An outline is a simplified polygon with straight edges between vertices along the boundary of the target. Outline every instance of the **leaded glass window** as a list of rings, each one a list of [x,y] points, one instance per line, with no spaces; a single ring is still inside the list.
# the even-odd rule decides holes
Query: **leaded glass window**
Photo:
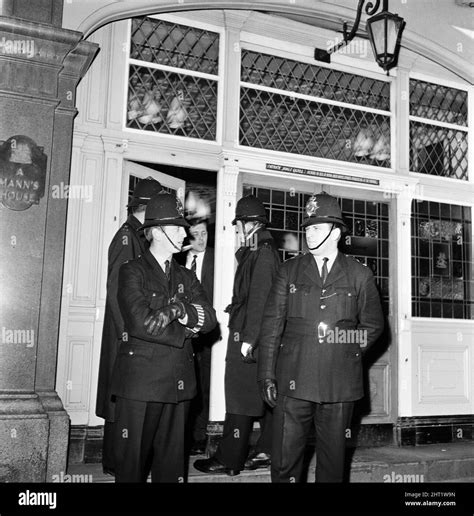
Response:
[[[457,89],[434,84],[419,80],[410,79],[410,170],[414,172],[463,180],[468,180],[468,159],[467,92]]]
[[[241,78],[240,145],[277,151],[387,167],[391,165],[390,118],[390,86],[388,82],[335,70],[245,49],[242,52]]]
[[[413,200],[412,205],[412,220],[411,224],[412,240],[412,315],[420,317],[469,319],[474,317],[474,308],[472,272],[473,267],[471,233],[471,209],[467,207],[428,201]]]
[[[131,19],[131,36],[128,101],[127,106],[127,127],[137,129],[206,140],[217,140],[217,109],[219,69],[219,34],[211,31],[196,28],[148,17],[140,17]]]

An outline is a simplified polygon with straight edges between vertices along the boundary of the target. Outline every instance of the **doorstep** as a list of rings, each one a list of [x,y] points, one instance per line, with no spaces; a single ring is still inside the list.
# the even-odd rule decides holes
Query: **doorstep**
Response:
[[[440,444],[398,447],[394,446],[348,448],[347,459],[350,465],[348,482],[352,483],[367,482],[381,483],[386,482],[474,482],[474,446],[470,443],[448,443]],[[238,475],[230,477],[224,474],[205,474],[194,469],[193,462],[202,456],[194,456],[190,458],[188,483],[267,483],[271,481],[269,469],[261,469],[253,471],[243,471]],[[78,475],[98,483],[110,483],[114,481],[112,476],[103,474],[101,464],[89,464],[72,464],[68,469],[68,475]],[[308,482],[314,482],[314,475],[316,460],[314,453],[309,450]]]

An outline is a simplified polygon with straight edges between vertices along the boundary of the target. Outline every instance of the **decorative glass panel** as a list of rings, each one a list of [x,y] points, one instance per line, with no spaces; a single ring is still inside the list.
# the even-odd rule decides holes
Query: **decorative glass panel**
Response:
[[[216,140],[217,134],[216,122],[217,118],[219,34],[203,30],[145,17],[132,19],[131,48],[130,57],[143,63],[130,63],[127,114],[127,127],[161,133],[196,138],[203,140]],[[181,68],[182,72],[178,73],[169,67]],[[148,66],[147,62],[158,66]]]
[[[134,59],[216,75],[218,74],[219,39],[219,34],[213,32],[146,17],[132,19],[130,58]]]
[[[410,79],[410,114],[416,116],[424,118],[463,126],[467,126],[467,92],[460,90],[439,85],[418,80]]]
[[[468,179],[468,154],[467,132],[411,121],[410,124],[410,139],[411,143],[410,164],[410,170],[415,172],[464,180]]]
[[[127,127],[208,140],[216,140],[217,94],[217,81],[186,75],[178,74],[164,70],[131,65],[130,69],[129,88],[128,118]]]
[[[390,110],[390,84],[387,82],[296,61],[276,56],[259,53],[244,49],[242,53],[241,81],[317,97],[388,111]]]
[[[361,110],[357,110],[279,94],[250,88],[241,87],[240,140],[241,145],[278,151],[388,167],[390,166],[390,117]]]
[[[412,316],[469,319],[474,316],[474,307],[472,271],[471,215],[471,208],[426,201],[412,201]]]

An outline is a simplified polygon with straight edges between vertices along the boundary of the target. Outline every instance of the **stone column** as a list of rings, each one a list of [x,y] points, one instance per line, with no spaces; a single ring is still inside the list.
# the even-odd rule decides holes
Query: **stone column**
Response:
[[[73,122],[75,114],[75,89],[81,77],[85,74],[97,51],[97,45],[82,41],[82,33],[53,27],[57,20],[57,15],[49,24],[4,16],[0,17],[0,163],[0,482],[51,481],[54,475],[66,470],[69,419],[55,390],[55,384],[64,246]],[[9,2],[11,12],[3,10],[2,14],[15,15],[15,2]]]

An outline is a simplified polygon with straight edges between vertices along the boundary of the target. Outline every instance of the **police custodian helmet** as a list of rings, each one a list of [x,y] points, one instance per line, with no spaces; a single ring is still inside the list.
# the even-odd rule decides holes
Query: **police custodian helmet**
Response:
[[[159,193],[162,189],[162,185],[156,180],[151,177],[148,177],[137,182],[135,186],[131,200],[127,207],[132,208],[137,207],[140,205],[147,205],[150,199],[155,195]]]
[[[172,194],[164,191],[162,191],[151,198],[146,207],[144,224],[139,229],[144,229],[148,227],[171,225],[186,227],[190,227],[184,216],[184,211],[183,206],[179,198]]]
[[[336,198],[323,191],[319,194],[311,196],[308,201],[305,208],[306,216],[303,220],[302,227],[306,227],[314,224],[325,223],[330,223],[339,224],[343,231],[347,230],[347,226],[343,218],[341,209]]]
[[[245,221],[243,222],[252,221],[257,221],[268,225],[268,220],[266,214],[265,208],[262,202],[258,198],[253,195],[249,195],[242,198],[237,202],[236,209],[235,217],[231,224],[235,225],[238,220]]]

